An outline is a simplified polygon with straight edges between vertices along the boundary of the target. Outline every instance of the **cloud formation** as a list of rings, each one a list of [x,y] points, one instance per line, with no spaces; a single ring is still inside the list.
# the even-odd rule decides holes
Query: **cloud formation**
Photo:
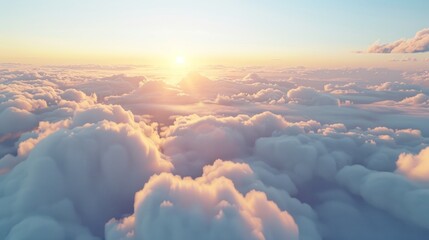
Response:
[[[368,48],[368,53],[416,53],[425,52],[429,51],[429,28],[425,28],[417,32],[413,38],[408,39],[404,39],[398,40],[394,42],[385,44],[375,43]]]
[[[397,163],[398,171],[410,178],[415,180],[422,181],[429,181],[429,146],[419,153],[415,155],[407,153],[402,153],[399,157]]]
[[[292,89],[287,92],[287,96],[290,102],[295,103],[306,105],[336,105],[338,102],[338,100],[328,94],[321,93],[310,87],[301,87],[303,86],[296,88]]]
[[[0,212],[0,216],[3,220],[0,226],[0,235],[14,239],[9,230],[26,222],[34,216],[42,216],[62,227],[61,231],[69,232],[74,238],[91,233],[100,236],[104,228],[104,223],[113,217],[128,211],[132,203],[134,193],[142,187],[144,183],[152,174],[169,171],[172,167],[170,163],[163,159],[155,145],[138,125],[132,125],[103,120],[94,124],[90,123],[68,129],[58,130],[45,138],[34,146],[27,158],[10,171],[2,180],[2,192],[8,191],[7,195],[0,195],[0,202],[11,207]],[[75,124],[72,120],[71,127]]]
[[[161,174],[150,179],[142,190],[136,194],[134,206],[134,214],[124,219],[111,221],[106,225],[107,239],[175,239],[179,240],[192,239],[268,239],[298,239],[298,229],[292,217],[286,212],[280,210],[274,202],[268,201],[264,193],[256,191],[252,191],[243,196],[235,188],[232,182],[225,178],[217,178],[209,182],[204,182],[200,179],[181,178],[170,174]]]

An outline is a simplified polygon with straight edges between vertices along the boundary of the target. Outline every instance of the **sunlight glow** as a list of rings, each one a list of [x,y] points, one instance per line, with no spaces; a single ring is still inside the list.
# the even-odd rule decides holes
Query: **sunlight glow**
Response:
[[[185,62],[186,62],[184,57],[182,56],[176,56],[176,64],[181,65],[185,64]]]

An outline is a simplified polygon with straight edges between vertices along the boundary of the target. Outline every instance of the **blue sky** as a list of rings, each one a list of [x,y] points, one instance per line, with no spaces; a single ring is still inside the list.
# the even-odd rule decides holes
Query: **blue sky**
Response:
[[[298,62],[315,55],[320,58],[328,55],[344,57],[354,51],[365,49],[375,41],[388,42],[403,38],[410,38],[418,31],[429,26],[429,1],[390,1],[384,0],[368,1],[330,1],[284,1],[277,0],[259,1],[255,0],[181,1],[158,0],[154,1],[139,1],[135,0],[119,1],[82,0],[66,1],[42,0],[38,1],[22,0],[0,0],[0,48],[5,56],[0,56],[1,61],[20,56],[25,60],[26,54],[36,60],[60,55],[64,58],[91,58],[91,56],[110,56],[124,59],[140,56],[162,56],[177,55],[229,57],[238,56],[261,56],[276,58],[283,55],[287,55]]]

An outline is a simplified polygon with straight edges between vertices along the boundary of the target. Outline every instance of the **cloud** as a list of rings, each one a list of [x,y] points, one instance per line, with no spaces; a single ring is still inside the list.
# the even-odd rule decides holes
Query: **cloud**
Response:
[[[278,89],[270,88],[265,88],[267,89],[262,89],[255,93],[254,94],[244,93],[235,94],[231,96],[219,95],[216,98],[214,102],[220,104],[226,105],[235,104],[254,103],[278,104],[283,104],[287,101],[285,99],[286,97],[284,92]]]
[[[416,95],[415,96],[406,98],[401,101],[400,103],[404,104],[415,105],[429,105],[429,97],[426,95],[422,93],[420,93]]]
[[[376,240],[381,239],[413,239],[417,240],[423,238],[427,234],[425,230],[406,223],[402,220],[391,216],[384,211],[377,209],[366,203],[360,197],[356,198],[353,194],[341,189],[335,189],[333,190],[327,190],[320,194],[319,200],[321,204],[315,206],[319,218],[321,223],[320,227],[320,231],[325,233],[324,237],[327,239],[343,239],[358,240],[363,238]],[[336,231],[329,231],[334,228]]]
[[[67,237],[65,229],[57,222],[49,217],[43,216],[35,216],[27,218],[12,228],[12,229],[7,238],[8,240],[17,239],[38,239],[57,240],[66,239]]]
[[[402,39],[391,43],[383,44],[375,43],[368,48],[368,53],[414,53],[425,52],[429,51],[429,28],[425,28],[417,32],[413,38],[409,39]]]
[[[310,206],[293,197],[297,192],[297,188],[291,180],[288,175],[282,173],[266,165],[259,162],[251,163],[246,163],[218,160],[211,165],[205,165],[202,176],[196,179],[197,181],[210,182],[221,177],[225,177],[231,180],[240,193],[246,194],[254,190],[266,193],[268,199],[275,202],[281,210],[286,211],[294,218],[299,230],[299,238],[304,240],[309,239],[321,239],[320,233],[317,230],[317,216]]]
[[[148,81],[143,83],[136,89],[130,92],[120,96],[114,96],[106,97],[106,101],[110,103],[116,104],[127,105],[139,103],[156,104],[169,104],[173,105],[180,104],[190,104],[195,103],[198,101],[191,96],[184,93],[179,89],[173,86],[171,86],[161,81]]]
[[[365,88],[358,86],[357,83],[353,82],[352,83],[342,84],[335,84],[329,83],[324,85],[324,91],[333,94],[356,94],[361,92],[366,89]]]
[[[107,239],[215,239],[289,239],[298,239],[298,229],[292,217],[286,212],[279,209],[274,202],[268,201],[264,193],[256,191],[251,191],[244,196],[237,191],[231,181],[225,178],[217,178],[207,183],[187,178],[182,178],[168,174],[163,174],[153,177],[148,181],[143,189],[136,194],[133,215],[121,220],[112,220],[106,225]]]
[[[385,82],[378,85],[374,85],[366,87],[369,89],[372,89],[376,91],[395,91],[399,92],[408,91],[420,91],[422,88],[420,86],[407,83],[403,82],[395,82],[389,81],[391,82]]]
[[[400,59],[393,59],[390,61],[395,62],[416,62],[418,61],[417,58],[402,58]]]
[[[14,107],[10,107],[0,112],[0,120],[2,124],[0,126],[0,135],[4,136],[9,133],[19,133],[25,131],[29,131],[37,125],[37,121],[35,115],[25,110],[21,110]]]
[[[337,180],[353,193],[362,197],[365,201],[373,206],[384,210],[393,216],[400,218],[407,222],[415,224],[421,228],[429,229],[428,218],[428,210],[425,203],[429,200],[429,190],[424,188],[419,187],[401,176],[390,172],[377,172],[369,170],[361,166],[347,166],[338,173]]]
[[[171,160],[176,167],[175,170],[182,175],[198,176],[205,165],[210,164],[217,159],[230,159],[237,158],[248,155],[251,150],[250,148],[258,138],[265,136],[270,136],[277,129],[288,126],[290,124],[279,116],[267,112],[250,117],[246,115],[240,115],[233,117],[218,118],[214,116],[210,116],[200,117],[196,115],[177,118],[175,124],[170,126],[164,130],[163,135],[165,138],[162,145],[165,154],[171,156]]]
[[[427,71],[413,72],[407,72],[403,73],[404,77],[408,80],[416,84],[427,87],[429,86],[429,71],[425,70]]]
[[[289,90],[287,93],[287,97],[290,102],[305,105],[336,105],[338,104],[338,100],[334,97],[333,97],[328,94],[321,93],[314,89],[315,88],[306,87],[302,87],[302,86],[297,88]]]
[[[255,73],[250,73],[246,75],[242,80],[247,82],[254,83],[269,82],[266,79],[262,78],[259,74]]]
[[[404,153],[399,156],[397,163],[398,171],[403,174],[412,179],[420,181],[429,181],[429,146],[419,153],[415,155],[407,153]]]
[[[9,191],[8,195],[0,194],[0,202],[11,207],[0,212],[0,236],[12,238],[14,232],[10,229],[20,229],[28,224],[33,217],[42,216],[47,218],[53,224],[61,225],[60,231],[66,231],[70,237],[77,238],[81,236],[102,236],[105,223],[111,218],[131,210],[134,193],[142,187],[145,181],[154,173],[167,172],[171,170],[172,166],[169,162],[163,159],[155,144],[138,124],[109,122],[105,120],[94,123],[94,119],[82,112],[79,116],[75,116],[76,122],[72,121],[70,129],[65,128],[57,130],[43,139],[33,147],[27,158],[9,172],[2,180],[1,192]],[[39,228],[34,228],[35,233],[40,232]],[[29,234],[33,233],[33,228],[29,228]],[[86,116],[88,120],[82,120]]]

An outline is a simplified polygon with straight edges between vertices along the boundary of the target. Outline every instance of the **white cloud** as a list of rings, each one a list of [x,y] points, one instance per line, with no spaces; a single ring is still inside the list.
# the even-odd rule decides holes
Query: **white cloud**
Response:
[[[305,105],[336,105],[338,104],[338,100],[334,97],[328,94],[326,94],[319,92],[313,88],[307,87],[301,87],[303,86],[296,88],[292,89],[287,92],[287,97],[290,102]]]
[[[145,181],[154,173],[167,172],[172,168],[172,164],[163,159],[155,144],[138,124],[109,122],[105,120],[92,124],[79,120],[85,126],[79,126],[69,129],[61,129],[54,132],[35,145],[26,159],[21,162],[2,179],[1,193],[10,192],[6,195],[0,195],[1,204],[11,206],[0,212],[0,217],[3,221],[0,225],[0,236],[6,237],[11,228],[17,228],[27,222],[27,218],[39,215],[51,218],[60,224],[68,234],[74,238],[89,234],[88,230],[97,236],[102,235],[105,222],[113,217],[131,210],[134,193],[143,186]],[[78,123],[72,122],[70,126],[74,126]]]
[[[404,39],[398,40],[394,42],[385,44],[381,44],[377,42],[372,45],[368,48],[368,53],[412,53],[425,52],[429,51],[429,28],[425,28],[417,32],[413,38],[409,39]]]
[[[134,214],[124,219],[111,221],[106,225],[107,239],[198,239],[268,239],[298,239],[298,231],[295,221],[287,212],[280,210],[274,202],[268,201],[264,193],[256,191],[251,191],[244,196],[237,191],[231,181],[225,178],[217,178],[207,183],[186,178],[182,178],[168,174],[162,174],[153,177],[148,181],[143,189],[136,194],[134,209]]]

